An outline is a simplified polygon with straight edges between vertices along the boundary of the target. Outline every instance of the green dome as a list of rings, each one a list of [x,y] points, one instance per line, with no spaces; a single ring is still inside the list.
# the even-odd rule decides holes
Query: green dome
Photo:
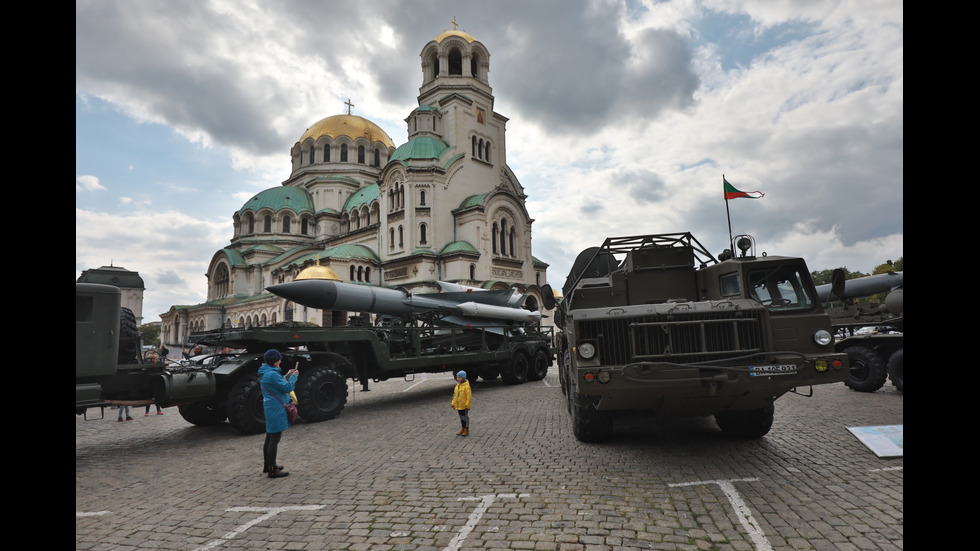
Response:
[[[353,208],[358,208],[364,205],[369,205],[374,201],[379,199],[379,187],[377,183],[371,184],[360,189],[349,197],[345,203],[343,210],[345,213]]]
[[[313,202],[308,192],[304,189],[288,186],[281,186],[274,188],[268,189],[259,193],[246,202],[240,210],[240,214],[248,211],[257,212],[264,208],[268,208],[276,212],[285,209],[289,209],[296,213],[313,212]]]
[[[424,160],[425,159],[438,160],[451,146],[438,139],[428,136],[419,136],[412,139],[408,142],[397,148],[390,159],[392,161]]]

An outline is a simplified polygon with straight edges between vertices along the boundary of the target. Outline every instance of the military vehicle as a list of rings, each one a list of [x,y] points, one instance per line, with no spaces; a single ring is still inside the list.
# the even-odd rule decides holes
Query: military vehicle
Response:
[[[191,340],[202,347],[238,349],[237,353],[217,354],[166,364],[144,364],[138,356],[139,339],[119,338],[119,290],[111,286],[76,283],[76,411],[83,414],[88,407],[158,404],[162,407],[177,406],[184,420],[201,427],[227,421],[242,434],[265,432],[262,397],[257,374],[264,352],[272,347],[283,353],[283,369],[299,369],[296,391],[300,418],[313,423],[339,416],[348,399],[347,378],[355,379],[368,391],[370,381],[465,369],[472,377],[501,378],[508,385],[543,379],[553,361],[553,329],[535,324],[541,314],[521,309],[525,297],[514,291],[487,291],[474,289],[414,296],[404,292],[337,282],[329,288],[339,296],[337,305],[349,300],[351,294],[369,298],[363,311],[369,311],[373,301],[397,296],[407,302],[398,308],[388,300],[385,311],[397,310],[399,315],[386,315],[383,324],[340,327],[314,327],[291,323],[255,328],[226,328],[191,334]],[[279,293],[304,295],[321,301],[322,286],[286,284],[275,286]],[[134,347],[136,358],[117,351]]]
[[[903,272],[891,272],[847,280],[843,270],[835,269],[832,276],[832,283],[816,287],[819,299],[826,304],[825,309],[831,317],[835,335],[835,349],[848,355],[850,366],[849,374],[844,384],[858,392],[876,392],[889,378],[896,389],[903,392],[903,351],[904,345]],[[887,293],[883,303],[856,303],[854,299],[872,296]]]
[[[743,438],[758,438],[768,433],[774,420],[774,401],[786,393],[815,385],[842,382],[847,374],[847,356],[834,350],[830,319],[820,305],[806,264],[802,258],[756,255],[754,238],[744,235],[735,238],[740,255],[727,250],[716,259],[689,232],[606,238],[602,246],[589,248],[578,255],[565,283],[556,314],[560,387],[565,395],[575,437],[584,442],[601,442],[612,437],[617,413],[644,411],[651,420],[712,415],[723,433]]]

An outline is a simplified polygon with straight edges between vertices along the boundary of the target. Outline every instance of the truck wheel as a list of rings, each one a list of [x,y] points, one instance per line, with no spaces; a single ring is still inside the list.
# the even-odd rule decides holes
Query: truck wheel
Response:
[[[188,422],[197,426],[210,426],[222,423],[227,417],[225,407],[215,408],[206,403],[200,402],[178,405],[179,414]]]
[[[543,380],[547,375],[550,359],[547,353],[543,350],[539,348],[534,354],[527,377],[527,381],[536,381]]]
[[[120,310],[120,322],[118,344],[118,364],[134,364],[141,363],[140,340],[140,335],[135,315],[131,309],[123,307]]]
[[[596,410],[591,401],[586,396],[579,394],[574,394],[570,400],[573,429],[573,433],[579,441],[594,443],[606,441],[611,438],[613,431],[613,418],[611,412],[603,412]]]
[[[525,352],[518,351],[515,352],[510,365],[501,370],[501,377],[505,384],[514,385],[523,383],[527,381],[530,364],[530,360]]]
[[[300,372],[295,391],[298,399],[297,409],[300,417],[307,421],[314,422],[324,421],[338,416],[344,408],[348,398],[348,389],[346,379],[338,369],[328,366],[316,366],[311,368],[305,368]]]
[[[265,432],[265,420],[262,394],[259,380],[256,375],[244,377],[236,382],[232,388],[228,398],[226,411],[229,422],[235,429],[244,434],[255,434]]]
[[[757,410],[723,412],[715,415],[715,420],[722,432],[731,437],[746,439],[760,438],[769,432],[772,426],[774,417],[774,405],[771,404]]]
[[[888,374],[893,385],[899,392],[903,392],[903,350],[901,347],[890,356],[887,364]]]
[[[570,368],[570,352],[565,339],[562,339],[558,356],[559,363],[558,368],[560,385],[562,392],[566,397],[566,401],[569,394],[568,383],[569,376],[565,370]]]
[[[852,346],[845,349],[850,365],[849,377],[844,381],[846,386],[856,391],[863,392],[875,392],[883,386],[887,378],[888,374],[884,361],[878,353],[866,346]]]

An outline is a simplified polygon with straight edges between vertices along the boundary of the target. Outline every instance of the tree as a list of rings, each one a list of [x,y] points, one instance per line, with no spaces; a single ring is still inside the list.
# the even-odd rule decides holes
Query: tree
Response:
[[[155,324],[145,324],[140,326],[140,332],[142,344],[150,346],[160,346],[160,327]]]

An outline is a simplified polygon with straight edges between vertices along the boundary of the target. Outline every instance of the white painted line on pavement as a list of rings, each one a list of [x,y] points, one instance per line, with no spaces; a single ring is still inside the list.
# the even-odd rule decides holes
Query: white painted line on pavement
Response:
[[[110,511],[100,511],[98,512],[76,512],[76,517],[99,516],[109,514],[112,512]]]
[[[308,506],[292,506],[272,508],[252,507],[233,507],[225,510],[229,512],[265,512],[266,514],[261,515],[255,519],[244,524],[238,528],[229,532],[220,538],[212,541],[196,550],[197,551],[204,551],[218,546],[225,542],[234,538],[256,524],[272,517],[280,513],[295,510],[318,510],[325,507],[322,505],[310,505]]]
[[[518,494],[509,493],[505,494],[487,495],[477,497],[468,497],[458,498],[459,501],[481,501],[471,514],[467,522],[452,539],[449,544],[443,551],[458,551],[466,538],[478,523],[482,516],[497,498],[513,498],[528,497],[531,495],[526,493]]]
[[[751,510],[740,496],[732,483],[742,481],[748,482],[757,481],[759,478],[748,478],[744,479],[721,480],[670,484],[670,487],[716,484],[720,487],[731,503],[742,525],[746,530],[758,551],[772,551],[772,547],[766,538],[761,528],[752,515]]]

